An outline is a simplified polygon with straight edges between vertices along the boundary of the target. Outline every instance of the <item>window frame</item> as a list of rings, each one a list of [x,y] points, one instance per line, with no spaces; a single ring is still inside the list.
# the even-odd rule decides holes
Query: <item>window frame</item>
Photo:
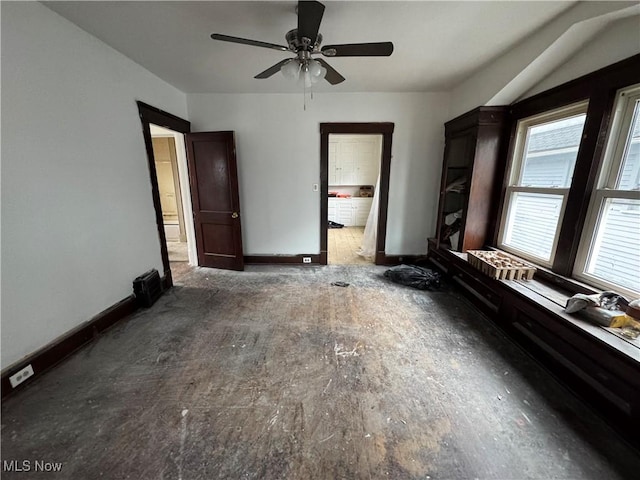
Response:
[[[616,98],[612,114],[612,120],[608,133],[603,157],[596,183],[593,187],[586,218],[580,239],[572,275],[576,279],[598,288],[615,291],[632,298],[640,297],[640,292],[634,291],[628,288],[608,281],[587,272],[588,265],[595,245],[595,237],[603,217],[605,204],[608,199],[623,199],[640,200],[640,190],[625,190],[615,187],[622,172],[623,159],[634,116],[636,102],[640,102],[640,83],[619,89],[616,93]]]
[[[529,97],[524,98],[510,105],[504,127],[498,160],[498,176],[493,194],[490,230],[487,241],[489,247],[498,248],[499,229],[505,203],[505,195],[508,179],[506,173],[515,145],[517,121],[582,101],[589,100],[587,116],[562,224],[554,261],[551,268],[540,266],[536,274],[537,279],[559,287],[570,293],[596,294],[600,288],[588,284],[573,277],[573,273],[580,239],[587,216],[587,211],[604,155],[606,134],[610,129],[616,94],[618,90],[640,83],[640,53]]]
[[[519,119],[516,124],[515,131],[514,147],[508,161],[505,190],[502,205],[502,212],[500,218],[497,239],[497,246],[501,249],[537,264],[551,269],[555,260],[558,244],[571,188],[571,184],[565,187],[531,187],[519,185],[523,176],[525,160],[525,154],[527,147],[527,136],[529,128],[580,115],[585,115],[585,122],[583,126],[583,133],[586,126],[589,104],[590,100],[586,99]],[[551,248],[551,254],[548,260],[521,250],[505,243],[505,236],[507,232],[507,221],[510,216],[513,204],[514,193],[518,192],[525,192],[549,195],[562,196],[562,202]],[[576,152],[576,160],[574,164],[574,173],[577,163],[577,158],[581,145],[581,140]]]

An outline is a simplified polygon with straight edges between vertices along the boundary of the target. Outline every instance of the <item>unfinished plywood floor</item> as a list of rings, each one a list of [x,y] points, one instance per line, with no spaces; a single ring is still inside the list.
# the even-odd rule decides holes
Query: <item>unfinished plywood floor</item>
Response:
[[[373,263],[372,259],[367,259],[361,256],[356,253],[361,246],[364,232],[364,227],[345,227],[336,229],[328,229],[328,264],[333,265],[369,265]]]
[[[640,471],[640,459],[610,429],[510,342],[454,291],[422,292],[389,283],[382,275],[384,267],[253,267],[245,273],[195,269],[182,276],[182,285],[165,294],[154,307],[133,316],[8,400],[2,405],[2,460],[62,462],[62,472],[42,474],[42,478],[69,479],[385,479],[609,479],[632,478]],[[4,472],[2,478],[41,478],[34,475]],[[339,280],[352,284],[344,289],[330,284]]]
[[[172,262],[188,262],[187,242],[177,242],[167,241],[167,247],[169,259]]]

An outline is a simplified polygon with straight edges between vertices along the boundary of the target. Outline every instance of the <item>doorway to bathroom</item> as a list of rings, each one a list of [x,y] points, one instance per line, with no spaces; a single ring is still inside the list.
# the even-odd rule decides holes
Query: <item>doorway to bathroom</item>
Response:
[[[383,264],[385,260],[385,246],[388,194],[393,123],[329,123],[321,126],[321,264]]]

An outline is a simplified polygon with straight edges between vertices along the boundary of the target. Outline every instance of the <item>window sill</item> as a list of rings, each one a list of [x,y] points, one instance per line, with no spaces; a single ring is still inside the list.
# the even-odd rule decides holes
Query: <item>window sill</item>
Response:
[[[537,268],[534,278],[543,282],[560,288],[570,293],[570,296],[579,293],[588,294],[588,295],[601,293],[601,291],[587,284],[572,278],[565,277],[552,271],[547,267],[535,263],[529,260],[525,260],[526,262],[531,264]],[[494,247],[489,247],[490,250],[502,251],[504,250]],[[506,253],[517,257],[517,255],[504,251]]]
[[[482,312],[522,347],[532,355],[562,383],[607,417],[608,421],[629,439],[636,439],[640,421],[640,341],[627,339],[617,335],[612,331],[572,314],[564,313],[564,305],[572,293],[540,278],[527,281],[492,279],[470,265],[465,254],[437,247],[429,243],[429,260],[445,272],[448,278],[459,285],[461,292]]]
[[[560,326],[565,327],[581,336],[594,340],[597,344],[627,359],[640,368],[640,338],[633,340],[622,337],[614,330],[594,324],[574,314],[568,314],[564,312],[567,299],[576,293],[594,294],[600,292],[575,280],[563,277],[540,267],[533,280],[498,280],[492,279],[470,265],[467,260],[467,254],[440,248],[430,250],[430,257],[437,262],[441,259],[453,267],[444,269],[450,276],[465,289],[472,289],[473,296],[481,302],[477,305],[490,316],[494,317],[498,323],[508,322],[509,298],[515,296],[530,309],[544,312]],[[552,331],[556,325],[548,324]]]
[[[516,281],[499,280],[508,284],[507,286],[551,313],[559,319],[566,322],[626,355],[632,358],[640,364],[640,338],[633,340],[623,337],[614,329],[594,324],[584,319],[578,314],[567,314],[564,310],[567,301],[571,296],[547,282],[535,279],[528,281],[514,280]]]

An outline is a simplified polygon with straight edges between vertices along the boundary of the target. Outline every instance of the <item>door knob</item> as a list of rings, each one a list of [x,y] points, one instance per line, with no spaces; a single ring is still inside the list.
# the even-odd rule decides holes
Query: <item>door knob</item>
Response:
[[[237,212],[233,212],[231,216],[234,219],[239,217],[237,216],[239,216]]]

